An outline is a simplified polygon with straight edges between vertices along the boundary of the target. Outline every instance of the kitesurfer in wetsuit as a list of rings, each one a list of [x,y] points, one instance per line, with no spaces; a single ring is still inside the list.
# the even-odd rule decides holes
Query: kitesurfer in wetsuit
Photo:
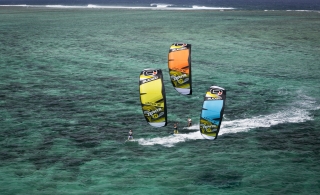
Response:
[[[178,134],[178,127],[176,122],[174,125],[174,134]]]
[[[132,139],[133,141],[133,133],[131,129],[129,132],[128,140]]]

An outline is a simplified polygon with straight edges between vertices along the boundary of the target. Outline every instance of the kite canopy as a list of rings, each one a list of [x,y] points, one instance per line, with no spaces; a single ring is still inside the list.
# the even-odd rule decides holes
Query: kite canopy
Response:
[[[181,43],[175,43],[170,46],[168,57],[168,65],[170,78],[173,86],[180,94],[187,95],[191,95],[192,93],[191,67],[191,44]]]
[[[226,90],[220,87],[216,86],[211,86],[207,91],[204,98],[203,106],[202,111],[200,117],[200,132],[205,139],[209,139],[213,140],[217,138],[220,128],[223,116],[224,109],[226,97]]]
[[[151,126],[158,127],[162,127],[167,125],[167,112],[166,101],[165,90],[163,82],[163,77],[161,69],[144,69],[140,74],[140,79],[139,83],[140,89],[140,99],[143,113],[147,121]]]

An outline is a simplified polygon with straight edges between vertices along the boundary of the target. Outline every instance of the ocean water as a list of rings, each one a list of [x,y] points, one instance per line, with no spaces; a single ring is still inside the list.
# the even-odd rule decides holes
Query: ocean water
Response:
[[[230,195],[263,194],[320,194],[320,150],[319,146],[320,126],[320,13],[316,11],[292,11],[280,10],[274,11],[231,9],[220,10],[194,9],[118,9],[102,7],[95,9],[69,7],[21,6],[14,7],[0,6],[0,114],[0,189],[2,195],[39,194],[111,195],[116,194],[226,194]],[[147,124],[142,114],[139,98],[139,73],[146,68],[161,68],[164,73],[168,110],[168,126],[160,128],[154,128]],[[189,96],[179,95],[171,85],[167,68],[167,57],[170,45],[175,42],[184,42],[192,44],[193,95]],[[200,113],[205,92],[213,84],[227,89],[227,98],[224,116],[218,139],[213,141],[203,139],[198,130]],[[172,136],[174,122],[179,122],[180,136]],[[133,129],[135,142],[126,142],[129,129]],[[193,127],[185,128],[188,116],[193,120]]]

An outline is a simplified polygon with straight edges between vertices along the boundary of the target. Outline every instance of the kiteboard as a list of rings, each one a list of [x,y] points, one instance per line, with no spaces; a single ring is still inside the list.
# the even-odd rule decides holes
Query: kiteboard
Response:
[[[139,144],[138,140],[127,140],[122,144],[129,146],[135,146]]]
[[[175,134],[173,133],[170,135],[177,136],[184,135],[180,133]]]

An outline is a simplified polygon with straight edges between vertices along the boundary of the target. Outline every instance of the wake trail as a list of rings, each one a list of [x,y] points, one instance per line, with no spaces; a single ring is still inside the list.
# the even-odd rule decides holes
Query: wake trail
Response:
[[[299,123],[311,120],[313,120],[313,116],[311,116],[310,110],[316,110],[320,109],[320,106],[316,105],[316,101],[311,99],[306,99],[301,103],[296,102],[294,107],[268,115],[263,115],[255,116],[250,118],[233,120],[229,120],[225,118],[222,122],[220,129],[219,135],[234,133],[242,132],[246,132],[252,129],[263,127],[267,128],[276,125],[286,123]],[[176,144],[180,142],[184,142],[190,140],[204,139],[200,133],[200,130],[195,132],[187,133],[186,134],[172,135],[164,137],[151,138],[147,139],[142,138],[137,140],[140,145],[154,145],[158,144],[167,147],[172,147]],[[199,123],[190,127],[183,129],[188,130],[199,130]]]

